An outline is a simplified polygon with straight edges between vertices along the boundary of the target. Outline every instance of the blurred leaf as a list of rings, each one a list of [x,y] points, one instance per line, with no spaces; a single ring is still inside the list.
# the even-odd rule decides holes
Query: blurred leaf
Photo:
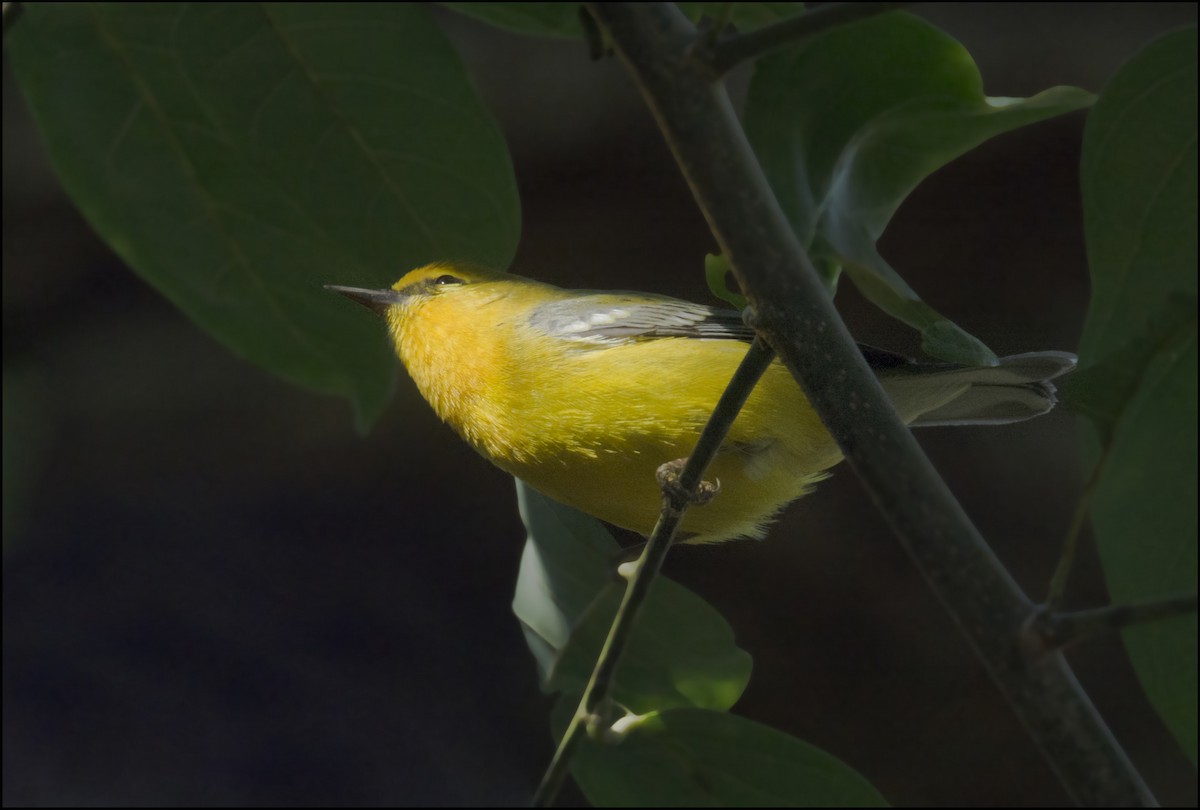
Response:
[[[779,731],[728,713],[699,709],[674,709],[640,718],[630,718],[631,724],[618,741],[585,739],[572,763],[572,773],[591,804],[600,807],[783,807],[886,806],[884,799],[861,775],[835,757]]]
[[[1107,398],[1091,396],[1090,401],[1122,403],[1114,421],[1100,422],[1101,435],[1108,438],[1107,461],[1092,500],[1092,519],[1113,601],[1122,602],[1197,589],[1197,358],[1195,310],[1183,318],[1178,301],[1195,302],[1197,291],[1197,31],[1193,28],[1162,37],[1125,65],[1102,95],[1086,126],[1081,174],[1086,234],[1094,290],[1080,353],[1089,388],[1099,387],[1095,376],[1116,367]],[[1194,763],[1197,755],[1197,623],[1195,614],[1126,630],[1123,635],[1131,658],[1150,699]],[[1099,442],[1089,434],[1092,460],[1100,454]]]
[[[898,207],[917,184],[935,170],[996,134],[1088,106],[1094,97],[1078,88],[1056,87],[1028,99],[990,98],[983,94],[981,77],[969,54],[958,42],[922,20],[905,13],[892,13],[832,29],[793,48],[759,59],[750,88],[745,117],[747,133],[792,226],[817,263],[834,271],[841,262],[857,286],[878,306],[921,332],[926,353],[961,364],[990,365],[996,360],[988,348],[928,306],[878,254],[874,246]]]
[[[521,514],[530,535],[523,555],[513,607],[538,662],[546,691],[580,691],[586,685],[625,589],[610,578],[619,546],[597,520],[548,498],[518,480],[518,497]],[[613,695],[618,702],[642,712],[663,707],[692,705],[716,708],[732,707],[749,681],[751,658],[734,644],[732,629],[710,605],[677,583],[661,578],[656,581],[645,604],[614,683]]]
[[[407,4],[157,4],[31,5],[8,39],[9,56],[64,186],[96,230],[131,267],[235,352],[293,381],[352,399],[362,425],[380,413],[394,382],[395,362],[378,320],[320,288],[327,282],[385,286],[416,265],[452,257],[505,267],[516,249],[520,209],[503,137],[475,96],[457,56],[421,7]]]

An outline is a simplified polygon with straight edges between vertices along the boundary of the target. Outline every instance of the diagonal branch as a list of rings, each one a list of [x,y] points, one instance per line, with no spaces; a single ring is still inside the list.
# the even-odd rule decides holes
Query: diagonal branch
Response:
[[[638,614],[661,567],[678,526],[689,505],[699,499],[703,475],[756,384],[774,358],[774,352],[760,339],[756,337],[717,404],[697,443],[678,476],[674,478],[673,463],[666,464],[658,471],[664,494],[663,511],[641,555],[581,700],[534,795],[533,805],[537,807],[549,806],[554,800],[565,778],[574,748],[607,699],[621,658],[632,632]]]
[[[1035,608],[992,553],[890,405],[855,345],[772,193],[722,86],[712,83],[708,66],[689,56],[698,33],[672,3],[590,3],[589,10],[611,39],[650,107],[717,240],[758,314],[757,331],[772,345],[800,384],[905,548],[970,641],[971,645],[1073,798],[1084,805],[1147,805],[1155,801],[1057,651],[1024,659],[1015,642]]]

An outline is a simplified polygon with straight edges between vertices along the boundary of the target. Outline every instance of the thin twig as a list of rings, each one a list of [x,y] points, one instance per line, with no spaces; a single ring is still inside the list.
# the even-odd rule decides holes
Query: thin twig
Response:
[[[1093,496],[1106,468],[1110,457],[1111,441],[1107,441],[1085,484],[1063,542],[1061,554],[1050,582],[1045,605],[1051,611],[1055,611],[1062,603],[1070,573],[1073,566],[1083,525],[1089,512]]]
[[[1110,634],[1128,626],[1196,612],[1197,608],[1197,594],[1191,593],[1109,606],[1094,609],[1070,612],[1060,612],[1046,610],[1036,616],[1030,628],[1037,638],[1037,646],[1043,649],[1061,649],[1075,642],[1102,635]]]
[[[904,546],[971,643],[975,651],[1074,800],[1083,805],[1149,805],[1155,801],[1057,651],[1034,658],[1021,657],[1016,641],[1035,609],[976,530],[897,415],[858,350],[772,192],[723,87],[713,83],[708,67],[688,57],[698,38],[694,27],[671,3],[589,3],[593,16],[604,29],[642,92],[740,284],[757,311],[757,331],[777,350]]]
[[[533,805],[539,807],[551,806],[564,780],[575,745],[610,692],[615,673],[635,624],[638,613],[661,566],[676,530],[703,479],[703,475],[755,385],[775,357],[773,350],[756,337],[720,399],[677,480],[663,483],[664,505],[662,513],[638,562],[591,676],[574,715],[563,736],[533,798]]]
[[[857,21],[905,7],[911,3],[860,2],[847,2],[827,5],[742,34],[736,34],[719,40],[710,47],[707,54],[697,54],[707,63],[714,76],[720,76],[742,62],[797,42],[834,27]]]

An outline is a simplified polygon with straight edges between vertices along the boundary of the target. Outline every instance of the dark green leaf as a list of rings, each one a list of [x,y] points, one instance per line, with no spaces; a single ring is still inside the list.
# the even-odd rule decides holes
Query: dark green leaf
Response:
[[[590,802],[599,807],[783,807],[886,806],[886,802],[860,774],[833,756],[781,732],[732,714],[701,709],[675,709],[639,718],[629,718],[601,741],[585,739],[572,765],[572,773]]]
[[[1188,318],[1173,301],[1195,302],[1197,291],[1197,49],[1195,28],[1166,36],[1132,59],[1105,90],[1086,127],[1082,168],[1085,225],[1094,292],[1080,353],[1088,402],[1101,413],[1100,432],[1107,442],[1107,459],[1091,502],[1093,523],[1112,597],[1116,603],[1197,589],[1197,357],[1195,309]],[[1197,753],[1197,624],[1195,614],[1124,631],[1131,659],[1150,698],[1194,763]],[[1100,442],[1089,433],[1092,460],[1101,454]],[[1099,392],[1105,375],[1110,377],[1109,390]]]
[[[610,574],[619,546],[597,520],[544,496],[518,479],[516,483],[520,514],[528,533],[512,607],[537,661],[544,682],[548,679],[560,652],[566,645],[573,628],[595,598],[611,582]]]
[[[413,267],[436,259],[459,258],[504,267],[514,252],[519,226],[517,192],[502,136],[476,98],[455,53],[421,7],[407,4],[32,4],[9,38],[9,55],[61,179],[94,228],[138,273],[237,353],[301,384],[352,398],[362,423],[378,415],[392,386],[395,364],[380,324],[361,310],[321,289],[324,282],[385,286]]]
[[[1058,381],[1059,396],[1071,409],[1087,417],[1095,427],[1103,444],[1111,443],[1117,428],[1138,393],[1146,373],[1162,357],[1169,357],[1195,340],[1197,328],[1197,297],[1173,293],[1164,307],[1143,325],[1142,331],[1132,337],[1127,345],[1115,351],[1101,362]]]
[[[758,62],[747,103],[746,129],[769,179],[796,232],[818,263],[844,264],[856,285],[882,309],[922,332],[926,352],[957,363],[985,365],[996,359],[981,343],[927,306],[878,254],[874,245],[900,204],[920,181],[946,163],[996,134],[1087,106],[1093,96],[1075,88],[1057,87],[1027,99],[987,98],[977,69],[964,47],[942,32],[907,13],[893,13],[836,28]]]
[[[731,708],[745,689],[751,672],[751,657],[735,645],[732,630],[719,614],[699,597],[674,582],[659,579],[645,603],[639,623],[622,658],[612,693],[614,701],[638,713],[672,707]],[[590,676],[625,590],[622,584],[610,583],[589,606],[560,654],[548,686],[553,690],[582,692]]]
[[[625,587],[612,581],[611,574],[619,547],[598,521],[550,499],[518,481],[518,495],[522,517],[529,532],[513,605],[550,691],[581,691],[587,683]],[[738,699],[749,680],[751,658],[734,644],[732,630],[714,609],[691,592],[671,580],[659,579],[648,597],[615,679],[613,694],[617,701],[638,711],[677,706],[728,708]]]
[[[1093,294],[1081,348],[1082,358],[1100,359],[1125,344],[1133,333],[1140,331],[1147,316],[1161,307],[1172,292],[1196,294],[1197,245],[1196,230],[1196,31],[1191,29],[1164,37],[1127,64],[1108,87],[1090,116],[1085,133],[1081,180]]]

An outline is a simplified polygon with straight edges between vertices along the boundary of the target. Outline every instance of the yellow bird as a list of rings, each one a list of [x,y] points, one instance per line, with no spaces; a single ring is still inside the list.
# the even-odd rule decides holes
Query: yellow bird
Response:
[[[436,263],[411,271],[388,290],[328,287],[382,314],[400,359],[434,411],[487,459],[550,497],[616,525],[648,535],[662,507],[655,472],[662,463],[687,457],[754,335],[738,313],[646,293],[566,290],[517,276],[451,263]],[[752,393],[705,477],[719,479],[722,491],[710,504],[687,511],[679,536],[692,544],[762,536],[769,521],[787,503],[807,493],[841,458],[840,451],[786,367],[775,360]],[[996,368],[921,363],[865,346],[862,351],[905,422],[914,425],[1002,424],[1038,416],[1055,406],[1054,388],[1048,381],[1075,368],[1075,356],[1061,352],[1039,352],[1005,357]]]

